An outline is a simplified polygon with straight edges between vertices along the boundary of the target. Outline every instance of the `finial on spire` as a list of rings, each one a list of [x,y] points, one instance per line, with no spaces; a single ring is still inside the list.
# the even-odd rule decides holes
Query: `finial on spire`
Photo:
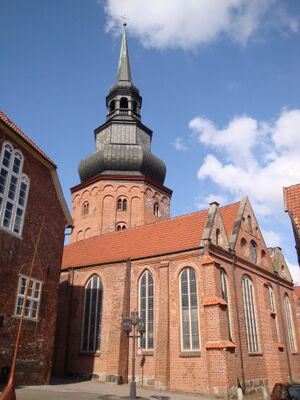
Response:
[[[121,17],[121,18],[123,22],[122,24],[124,28],[127,26],[127,19],[128,19],[126,15],[127,14],[123,14]]]
[[[123,21],[122,43],[121,48],[117,76],[117,80],[118,82],[123,81],[132,82],[131,72],[130,67],[128,51],[126,35],[126,28],[127,24],[126,20],[128,19],[125,14],[120,17]]]

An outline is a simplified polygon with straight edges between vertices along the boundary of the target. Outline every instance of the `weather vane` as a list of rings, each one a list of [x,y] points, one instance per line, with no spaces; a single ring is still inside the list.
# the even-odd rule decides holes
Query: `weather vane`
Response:
[[[123,26],[126,27],[127,26],[127,22],[128,18],[127,18],[126,14],[123,14],[121,17],[121,18],[123,22]]]

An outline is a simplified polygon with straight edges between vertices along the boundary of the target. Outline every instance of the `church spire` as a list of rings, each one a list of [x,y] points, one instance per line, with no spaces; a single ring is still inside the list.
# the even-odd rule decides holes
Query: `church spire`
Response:
[[[126,31],[126,22],[124,22],[123,24],[122,41],[119,62],[117,76],[117,82],[119,83],[123,81],[130,82],[132,83],[132,79],[130,66],[128,48],[127,44]]]

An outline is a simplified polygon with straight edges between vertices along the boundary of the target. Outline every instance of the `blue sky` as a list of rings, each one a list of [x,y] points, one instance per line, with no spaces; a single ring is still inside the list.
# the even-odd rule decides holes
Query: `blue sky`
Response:
[[[296,258],[291,226],[283,207],[282,187],[300,182],[300,4],[298,0],[205,0],[121,0],[62,0],[58,1],[38,0],[2,0],[0,32],[1,50],[0,75],[1,83],[0,108],[58,164],[58,171],[66,198],[70,206],[69,188],[79,183],[77,168],[79,161],[94,150],[93,130],[105,121],[105,97],[115,80],[120,46],[120,16],[126,13],[128,20],[128,40],[133,78],[143,97],[142,121],[154,131],[152,151],[167,163],[166,186],[173,190],[172,215],[179,215],[206,208],[210,201],[217,200],[222,206],[248,194],[269,246],[281,245],[296,279],[300,281],[299,269],[295,268]]]

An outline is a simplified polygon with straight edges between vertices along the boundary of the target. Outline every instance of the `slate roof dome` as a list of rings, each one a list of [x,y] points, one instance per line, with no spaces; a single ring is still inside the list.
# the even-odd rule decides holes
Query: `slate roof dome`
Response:
[[[158,183],[163,184],[166,173],[166,167],[164,162],[151,153],[151,149],[152,131],[142,124],[140,114],[142,103],[142,98],[137,87],[133,84],[129,60],[125,23],[122,35],[122,42],[116,82],[110,89],[106,99],[106,104],[108,112],[106,122],[95,130],[96,151],[85,158],[79,164],[78,169],[81,181],[84,182],[98,175],[134,175],[145,176],[152,179]]]

